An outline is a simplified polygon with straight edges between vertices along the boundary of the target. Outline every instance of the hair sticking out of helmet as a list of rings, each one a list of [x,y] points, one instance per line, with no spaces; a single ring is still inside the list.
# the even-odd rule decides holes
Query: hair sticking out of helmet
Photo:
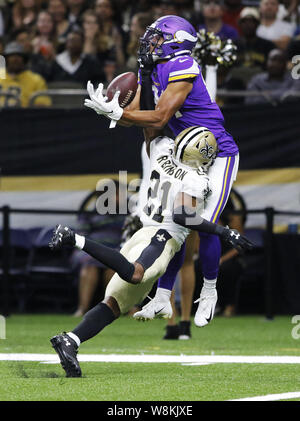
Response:
[[[186,19],[173,15],[168,15],[157,19],[152,25],[148,27],[144,35],[140,41],[140,47],[138,57],[139,62],[142,66],[146,66],[159,60],[168,59],[181,55],[190,55],[197,42],[197,34],[195,28]]]
[[[201,167],[206,169],[212,165],[217,153],[217,143],[215,137],[211,131],[204,127],[194,126],[184,130],[176,136],[173,154],[174,159],[190,167],[197,168]]]

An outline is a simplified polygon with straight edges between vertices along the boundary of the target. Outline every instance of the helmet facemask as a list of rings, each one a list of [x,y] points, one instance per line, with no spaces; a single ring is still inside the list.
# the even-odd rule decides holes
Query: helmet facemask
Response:
[[[140,45],[138,55],[138,60],[142,65],[152,64],[159,59],[163,52],[162,44],[165,42],[165,38],[166,34],[163,34],[161,30],[157,28],[150,27],[147,27],[147,29],[144,35],[140,40]],[[172,38],[171,33],[166,35]],[[160,42],[162,39],[163,38],[163,42]]]

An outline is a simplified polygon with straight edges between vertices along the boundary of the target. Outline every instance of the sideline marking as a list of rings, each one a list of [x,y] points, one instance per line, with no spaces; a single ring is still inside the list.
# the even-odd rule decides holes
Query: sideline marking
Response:
[[[245,398],[229,400],[230,401],[275,401],[279,400],[286,399],[300,398],[300,393],[299,391],[297,392],[292,392],[277,394],[272,394],[261,396]]]
[[[300,364],[300,356],[242,356],[220,355],[173,355],[131,354],[82,354],[77,357],[80,362],[102,362],[147,363],[175,363],[199,365],[217,363],[228,363],[271,364]],[[59,363],[59,357],[55,354],[14,353],[0,353],[0,361],[33,361],[49,363]]]

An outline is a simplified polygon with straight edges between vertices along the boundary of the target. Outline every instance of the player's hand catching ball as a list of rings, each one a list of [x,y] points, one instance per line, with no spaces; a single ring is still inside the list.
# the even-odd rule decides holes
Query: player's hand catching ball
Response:
[[[122,116],[124,110],[120,107],[118,99],[121,91],[116,91],[111,101],[107,102],[107,98],[103,94],[103,85],[101,82],[95,92],[94,88],[92,84],[89,80],[87,84],[87,89],[90,99],[85,99],[84,104],[85,106],[94,110],[98,114],[104,115],[112,120],[118,121]]]

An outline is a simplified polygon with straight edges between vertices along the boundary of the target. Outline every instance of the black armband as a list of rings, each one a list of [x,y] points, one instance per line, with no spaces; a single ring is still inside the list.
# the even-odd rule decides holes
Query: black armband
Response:
[[[221,236],[224,234],[225,228],[217,224],[211,222],[203,218],[194,211],[184,206],[180,206],[173,210],[173,221],[177,224],[185,227],[189,229],[216,235]]]

